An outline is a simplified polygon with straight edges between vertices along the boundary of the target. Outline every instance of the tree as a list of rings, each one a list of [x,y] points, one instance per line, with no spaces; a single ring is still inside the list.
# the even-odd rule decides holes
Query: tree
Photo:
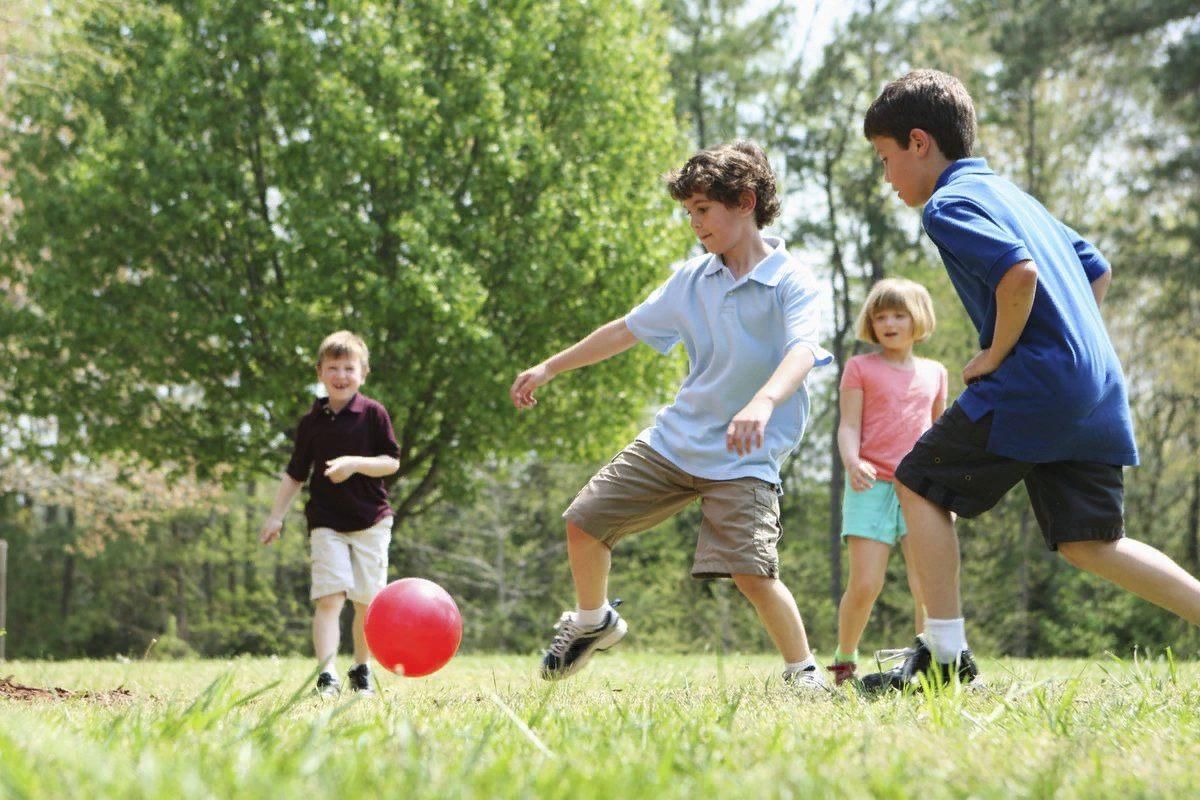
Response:
[[[19,203],[0,262],[0,277],[27,298],[0,317],[6,382],[21,388],[2,402],[7,413],[52,421],[50,437],[23,436],[27,452],[58,462],[71,453],[135,452],[152,461],[276,471],[286,455],[288,429],[311,401],[313,349],[326,332],[349,326],[371,344],[373,372],[366,387],[390,408],[401,448],[397,506],[401,516],[420,510],[485,453],[506,454],[544,446],[577,456],[593,454],[629,428],[660,379],[647,354],[636,354],[554,387],[545,397],[553,412],[518,419],[507,404],[506,387],[519,369],[625,310],[657,280],[687,234],[669,219],[671,205],[657,178],[680,154],[667,93],[662,18],[647,7],[591,2],[443,2],[204,0],[200,2],[88,3],[45,62],[50,81],[18,82],[8,136],[11,193]]]

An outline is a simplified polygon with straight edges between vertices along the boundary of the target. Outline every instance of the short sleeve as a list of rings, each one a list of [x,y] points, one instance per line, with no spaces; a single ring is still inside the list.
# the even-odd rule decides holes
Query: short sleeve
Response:
[[[842,375],[840,386],[841,390],[856,389],[864,389],[864,384],[862,372],[860,366],[860,359],[855,357],[848,360]]]
[[[781,297],[786,340],[784,348],[785,353],[798,346],[804,346],[811,350],[814,356],[814,366],[826,365],[833,361],[833,356],[819,344],[821,319],[819,303],[819,293],[815,286],[798,279],[794,273],[780,282],[779,287]]]
[[[379,405],[373,409],[372,430],[373,445],[372,450],[374,455],[385,455],[399,460],[400,449],[395,436],[393,426],[388,413],[383,406]]]
[[[637,306],[626,315],[625,322],[630,331],[639,339],[663,354],[668,353],[680,340],[678,307],[679,309],[679,293],[682,289],[681,270],[677,271]]]
[[[1004,275],[1014,265],[1022,261],[1032,260],[1032,256],[1022,240],[990,218],[977,206],[967,201],[952,200],[930,208],[924,219],[924,227],[931,240],[994,290]]]
[[[306,482],[309,478],[312,466],[312,438],[307,414],[300,422],[297,428],[291,457],[285,471],[288,476],[300,483]]]
[[[1083,238],[1072,228],[1060,222],[1061,228],[1070,241],[1087,277],[1089,283],[1093,282],[1110,270],[1110,264],[1093,244]]]

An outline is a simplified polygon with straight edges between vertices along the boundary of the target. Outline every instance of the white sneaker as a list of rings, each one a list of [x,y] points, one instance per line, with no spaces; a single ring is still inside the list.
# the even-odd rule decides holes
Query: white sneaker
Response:
[[[334,697],[339,695],[341,690],[341,686],[339,681],[336,676],[327,671],[323,671],[318,675],[316,683],[316,689],[317,694],[323,697]]]
[[[801,670],[785,670],[782,676],[784,682],[798,692],[807,695],[817,695],[828,696],[832,691],[822,672],[815,665]]]

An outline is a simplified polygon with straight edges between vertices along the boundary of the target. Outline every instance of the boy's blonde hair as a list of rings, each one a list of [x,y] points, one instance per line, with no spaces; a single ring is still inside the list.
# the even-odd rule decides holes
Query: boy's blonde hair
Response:
[[[369,372],[369,351],[363,340],[358,336],[347,330],[342,330],[331,334],[325,338],[318,349],[317,358],[317,364],[318,370],[326,357],[337,359],[349,356],[355,357],[359,360],[364,376]]]
[[[926,288],[916,282],[902,278],[889,278],[878,281],[871,289],[856,322],[856,335],[859,340],[879,344],[873,329],[872,320],[876,313],[886,310],[904,311],[912,318],[914,342],[924,341],[934,332],[936,321],[932,300]]]

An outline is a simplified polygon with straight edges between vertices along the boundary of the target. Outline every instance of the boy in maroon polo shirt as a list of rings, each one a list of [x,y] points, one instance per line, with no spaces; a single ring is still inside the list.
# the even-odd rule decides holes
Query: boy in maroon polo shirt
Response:
[[[339,646],[339,615],[347,598],[354,604],[353,640],[355,664],[347,676],[352,690],[373,695],[363,623],[369,602],[386,583],[388,548],[391,537],[392,515],[382,478],[399,470],[399,449],[386,408],[358,392],[369,371],[369,353],[362,339],[347,331],[338,331],[324,339],[317,354],[317,375],[329,396],[318,399],[298,424],[293,452],[270,512],[261,529],[260,540],[265,546],[279,537],[283,518],[304,482],[309,481],[309,498],[305,509],[311,547],[314,651],[321,668],[316,689],[323,697],[337,694],[341,689],[332,664]]]

